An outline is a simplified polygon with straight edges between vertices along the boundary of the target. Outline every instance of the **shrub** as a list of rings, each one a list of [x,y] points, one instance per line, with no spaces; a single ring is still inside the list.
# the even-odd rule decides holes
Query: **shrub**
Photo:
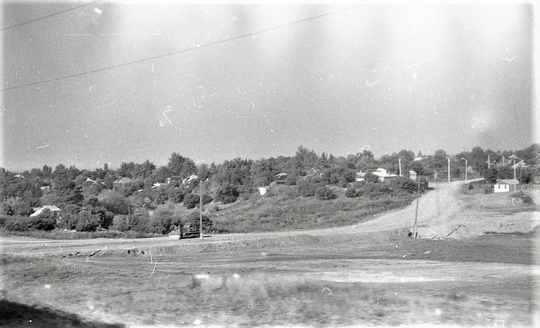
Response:
[[[346,189],[345,195],[346,197],[353,198],[358,196],[358,192],[355,187],[350,187]]]
[[[129,215],[129,230],[130,230],[142,233],[147,233],[149,229],[149,220],[150,222],[149,216],[145,213],[143,214],[133,215]]]
[[[200,195],[194,194],[187,194],[184,198],[183,203],[186,208],[191,209],[197,207],[200,203]],[[207,204],[211,202],[212,202],[212,198],[208,195],[203,194],[202,200],[203,204]]]
[[[186,220],[187,223],[191,223],[193,228],[197,231],[199,230],[200,222],[200,213],[201,212],[197,211],[190,214],[189,214]],[[213,223],[208,216],[207,216],[203,214],[202,217],[202,224],[203,232],[210,232],[212,229]]]
[[[409,178],[405,177],[394,177],[390,182],[390,186],[395,190],[403,190],[409,193],[413,193],[417,192],[418,186],[414,181]]]
[[[184,189],[180,188],[171,188],[170,190],[169,188],[168,194],[169,200],[173,202],[174,203],[180,203],[183,201],[186,194],[186,192]]]
[[[4,223],[4,228],[10,231],[20,231],[41,230],[48,231],[53,230],[56,226],[56,220],[52,217],[41,216],[33,217],[16,216],[6,217]]]
[[[324,186],[320,186],[316,188],[315,194],[317,199],[322,200],[329,200],[333,199],[337,197],[328,187]]]
[[[130,203],[128,199],[118,192],[110,190],[106,190],[99,194],[98,198],[100,202],[107,210],[116,214],[128,214],[129,210]]]
[[[531,197],[522,191],[519,191],[519,192],[512,194],[511,197],[516,198],[520,198],[523,202],[525,204],[534,204],[534,203]]]
[[[216,192],[216,201],[219,201],[224,203],[225,204],[231,203],[235,202],[238,198],[240,194],[239,190],[233,186],[229,184],[226,184],[219,187]]]
[[[359,190],[360,195],[372,198],[383,196],[383,195],[392,193],[392,189],[386,184],[380,183],[367,183],[364,187]]]
[[[297,184],[297,187],[299,192],[301,196],[306,197],[314,196],[318,187],[323,187],[325,186],[321,183],[308,180],[299,180]]]
[[[113,219],[112,224],[109,228],[109,229],[113,230],[117,230],[123,232],[128,231],[129,229],[129,215],[115,215]]]
[[[161,209],[155,211],[153,216],[151,216],[148,224],[149,232],[153,233],[164,234],[170,232],[173,226],[173,221],[175,226],[181,224],[181,222],[178,217],[175,217],[173,212],[169,210],[165,209]]]
[[[83,211],[79,213],[79,215],[75,228],[76,231],[92,232],[97,230],[96,229],[100,226],[100,223],[101,219],[99,215],[93,214],[91,212],[87,211]]]

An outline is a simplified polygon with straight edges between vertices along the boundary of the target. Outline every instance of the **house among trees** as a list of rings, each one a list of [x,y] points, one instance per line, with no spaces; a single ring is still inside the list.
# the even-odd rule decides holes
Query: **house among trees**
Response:
[[[383,182],[386,180],[388,180],[397,177],[397,175],[395,174],[390,174],[384,169],[379,167],[376,171],[372,172],[372,173],[378,177],[381,182]]]
[[[287,173],[282,172],[276,175],[275,184],[285,184],[285,181],[287,177]]]
[[[411,170],[410,169],[409,174],[410,179],[416,181],[417,179],[417,172],[413,170]]]
[[[508,179],[504,180],[500,179],[494,184],[494,193],[509,192],[510,190],[510,186],[519,184],[518,180],[514,179]]]
[[[46,205],[38,208],[34,208],[34,209],[35,212],[30,215],[30,217],[35,217],[43,213],[43,211],[48,210],[52,213],[57,213],[61,211],[61,209],[54,205]]]
[[[133,180],[129,178],[125,177],[122,177],[113,182],[115,184],[125,184],[133,182]]]

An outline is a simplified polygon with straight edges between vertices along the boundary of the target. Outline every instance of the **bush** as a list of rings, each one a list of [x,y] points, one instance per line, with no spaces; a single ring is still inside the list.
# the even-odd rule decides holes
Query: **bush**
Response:
[[[345,196],[350,198],[354,198],[358,196],[358,192],[355,187],[350,187],[346,189]]]
[[[148,229],[149,227],[149,232],[153,233],[164,234],[169,233],[172,229],[174,224],[177,226],[181,224],[181,220],[177,217],[175,217],[173,212],[169,210],[164,209],[154,211],[154,215],[150,217],[149,224]]]
[[[239,190],[233,186],[229,184],[224,185],[220,186],[216,192],[216,201],[223,202],[224,204],[235,203],[238,198],[240,194]]]
[[[34,217],[13,216],[5,218],[4,223],[4,228],[10,231],[20,231],[41,230],[48,231],[53,230],[56,226],[56,220],[52,217],[44,217],[40,216]]]
[[[531,197],[522,191],[519,191],[511,195],[511,197],[516,198],[520,198],[523,202],[525,204],[534,204],[534,202]]]
[[[416,193],[419,185],[409,178],[405,177],[394,177],[390,182],[390,186],[395,190],[403,190],[409,193]]]
[[[99,215],[93,214],[91,212],[87,211],[83,211],[79,213],[79,215],[75,228],[76,231],[85,232],[91,232],[96,231],[96,230],[100,225],[100,223],[101,219]]]
[[[183,201],[186,194],[186,192],[184,189],[180,188],[171,188],[170,190],[169,188],[168,194],[169,200],[173,202],[174,203],[180,203]]]
[[[190,193],[185,196],[183,202],[184,206],[189,209],[195,208],[195,207],[199,206],[200,202],[200,195]],[[207,204],[211,202],[212,202],[212,198],[208,195],[203,194],[202,200],[203,204]]]
[[[306,197],[314,196],[316,193],[317,188],[325,186],[321,183],[308,180],[299,180],[297,184],[297,187],[299,192],[301,196]]]
[[[329,200],[333,199],[337,197],[328,187],[324,186],[320,186],[316,188],[315,194],[317,199],[322,200]]]
[[[200,222],[200,212],[196,211],[189,214],[186,220],[186,222],[191,224],[193,228],[197,231],[199,230]],[[213,224],[209,217],[203,214],[202,217],[202,224],[203,232],[211,232]]]
[[[127,216],[129,217],[129,230],[135,231],[141,233],[147,233],[149,230],[149,220],[150,222],[149,216],[145,213],[146,214],[131,215]]]
[[[381,197],[379,196],[387,195],[392,193],[392,189],[386,184],[380,183],[367,183],[364,187],[359,190],[359,195],[364,196],[372,198]]]
[[[129,230],[129,215],[115,215],[113,219],[112,224],[109,228],[111,230],[115,230],[119,231],[124,232]]]
[[[128,214],[129,212],[130,203],[128,199],[118,192],[110,190],[104,190],[98,197],[99,201],[107,210],[116,214]]]

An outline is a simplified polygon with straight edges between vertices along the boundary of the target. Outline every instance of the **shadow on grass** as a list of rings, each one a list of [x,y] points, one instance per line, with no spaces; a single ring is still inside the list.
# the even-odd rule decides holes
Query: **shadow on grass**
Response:
[[[85,319],[75,314],[48,308],[38,308],[6,300],[0,300],[0,326],[7,327],[20,327],[63,328],[68,327],[91,328],[125,328],[125,324],[112,324],[97,322],[93,322]]]

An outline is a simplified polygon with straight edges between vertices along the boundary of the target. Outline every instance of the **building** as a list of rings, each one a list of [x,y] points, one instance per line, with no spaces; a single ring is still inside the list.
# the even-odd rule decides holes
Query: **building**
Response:
[[[54,214],[60,212],[61,210],[61,209],[54,205],[45,205],[43,206],[38,208],[34,208],[34,211],[36,211],[29,216],[31,217],[35,217],[39,215],[44,211],[47,209]]]
[[[417,172],[412,170],[410,170],[409,173],[410,180],[411,179],[415,181],[417,180]]]
[[[386,170],[382,168],[378,168],[376,171],[372,172],[372,173],[378,177],[381,182],[383,182],[396,177],[398,176],[395,174],[388,174]]]
[[[495,183],[493,187],[494,189],[494,193],[509,192],[510,192],[510,189],[511,185],[516,185],[520,183],[517,180],[513,179],[508,179],[506,180],[499,180]]]

